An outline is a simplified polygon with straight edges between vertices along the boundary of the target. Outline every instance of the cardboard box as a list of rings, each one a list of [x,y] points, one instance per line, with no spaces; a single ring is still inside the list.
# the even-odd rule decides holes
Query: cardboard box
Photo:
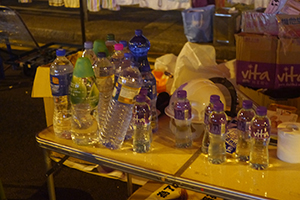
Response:
[[[273,36],[269,36],[253,34],[235,34],[236,42],[236,78],[237,84],[253,88],[263,88],[272,89],[274,88],[276,68],[276,53],[278,41],[277,37]]]

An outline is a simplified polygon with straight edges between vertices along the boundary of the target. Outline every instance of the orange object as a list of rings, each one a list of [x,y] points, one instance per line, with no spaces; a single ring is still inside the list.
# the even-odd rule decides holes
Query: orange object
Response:
[[[156,79],[157,93],[165,92],[166,90],[166,84],[168,80],[168,78],[166,75],[165,76],[163,71],[157,71],[153,70],[152,73]]]

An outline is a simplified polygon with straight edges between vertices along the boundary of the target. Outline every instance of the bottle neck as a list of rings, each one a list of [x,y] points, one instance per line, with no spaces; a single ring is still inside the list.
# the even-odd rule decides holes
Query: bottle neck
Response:
[[[139,64],[139,68],[141,72],[146,72],[151,71],[149,62],[148,61],[147,56],[143,57],[140,57],[137,61]]]

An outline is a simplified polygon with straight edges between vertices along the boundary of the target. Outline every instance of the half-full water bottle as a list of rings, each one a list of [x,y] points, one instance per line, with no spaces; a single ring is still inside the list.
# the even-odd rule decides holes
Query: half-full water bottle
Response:
[[[105,52],[100,52],[97,54],[98,58],[98,59],[94,65],[94,71],[96,78],[96,82],[99,92],[99,99],[97,113],[97,118],[99,129],[100,130],[103,125],[107,112],[109,104],[112,94],[114,86],[114,77],[115,67],[108,59]]]
[[[184,148],[191,147],[193,142],[192,136],[191,125],[191,106],[189,101],[187,98],[187,92],[184,90],[178,90],[177,93],[177,99],[174,104],[174,112],[175,134],[175,146],[179,148]]]
[[[260,170],[266,169],[269,165],[269,156],[268,147],[270,140],[270,133],[271,125],[270,120],[267,116],[267,108],[262,106],[258,106],[256,110],[256,114],[253,118],[251,122],[251,131],[250,146],[251,144],[250,151],[250,166],[255,169]]]
[[[97,57],[93,50],[93,42],[89,41],[85,41],[87,42],[84,42],[84,50],[82,54],[82,57],[86,57],[89,58],[93,66],[94,64],[97,61]]]
[[[141,95],[136,96],[136,101],[133,108],[133,133],[134,131],[133,138],[133,151],[139,153],[144,153],[150,151],[151,141],[152,130],[151,125],[151,114],[150,107],[146,101],[147,96],[143,95],[139,94]]]
[[[131,121],[126,134],[125,139],[126,140],[128,140],[132,138],[133,134],[133,130],[134,118],[132,117]],[[145,101],[149,106],[150,108],[151,104],[151,101],[149,97],[147,96],[148,90],[145,88],[141,88],[139,94],[140,95],[144,95],[145,97]],[[136,97],[138,96],[134,97],[134,104],[136,101]],[[152,138],[152,133],[151,135],[151,140]],[[152,128],[151,126],[151,130],[152,132]],[[134,112],[132,115],[133,117]]]
[[[107,33],[105,44],[108,50],[109,54],[108,56],[110,57],[111,56],[114,54],[114,45],[118,43],[117,42],[115,39],[115,35],[111,33],[109,33],[108,35]]]
[[[135,31],[135,35],[129,42],[129,48],[130,50],[133,55],[134,59],[138,64],[142,75],[143,81],[143,86],[141,87],[147,88],[148,92],[148,96],[151,100],[151,104],[152,120],[151,122],[152,126],[152,131],[153,133],[157,132],[158,128],[158,119],[156,107],[157,95],[156,80],[154,76],[151,71],[147,56],[148,52],[150,48],[150,43],[148,39],[144,36],[142,34],[142,30],[138,29],[136,30]]]
[[[208,151],[208,159],[210,163],[215,164],[220,164],[225,162],[226,160],[226,151],[225,140],[227,129],[227,116],[225,112],[224,111],[224,107],[223,103],[219,102],[218,102],[214,104],[214,109],[209,118],[209,139],[210,141]]]
[[[119,149],[122,145],[132,117],[133,101],[134,97],[138,94],[140,89],[142,85],[142,79],[141,74],[137,67],[132,65],[121,72],[117,82],[115,85],[114,89],[107,113],[107,115],[102,128],[99,135],[101,143],[106,147],[110,149]]]
[[[53,125],[54,132],[57,137],[68,139],[71,139],[71,112],[69,98],[69,87],[71,82],[73,71],[73,66],[71,62],[65,57],[66,51],[63,49],[57,49],[56,54],[57,58],[53,62],[50,67],[50,84],[54,102]]]
[[[72,120],[71,127],[72,139],[75,144],[82,145],[95,145],[98,141],[98,127],[96,117],[96,113],[99,97],[99,93],[98,89],[96,85],[96,80],[92,65],[89,59],[85,57],[81,57],[77,59],[73,74],[72,81],[70,87],[70,97],[72,112]]]
[[[120,72],[131,65],[132,63],[132,54],[130,53],[124,53],[124,57],[122,61],[119,66],[114,66],[116,67],[115,72],[115,83],[117,82]]]
[[[245,161],[243,162],[249,161],[250,149],[250,145],[251,125],[251,121],[254,116],[255,116],[255,112],[253,108],[252,109],[253,103],[251,100],[244,100],[242,104],[243,107],[240,109],[237,115],[237,124],[238,136],[238,140],[236,148],[236,158],[240,161]]]
[[[209,140],[209,115],[212,113],[214,104],[218,102],[220,102],[220,96],[218,95],[211,95],[210,97],[210,101],[208,105],[205,109],[204,116],[204,126],[205,124],[204,131],[202,141],[202,145],[201,147],[202,153],[207,154],[208,154]]]
[[[130,50],[128,48],[128,42],[125,40],[120,40],[119,43],[123,45],[123,52],[126,53],[130,53]]]

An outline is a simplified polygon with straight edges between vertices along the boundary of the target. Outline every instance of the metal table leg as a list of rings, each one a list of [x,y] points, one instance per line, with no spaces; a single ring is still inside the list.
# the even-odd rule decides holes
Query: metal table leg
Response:
[[[49,200],[56,200],[55,191],[54,183],[53,174],[49,174],[47,177],[47,184],[48,190]],[[51,163],[50,154],[48,150],[45,149],[43,150],[44,154],[44,158],[46,166],[46,171],[49,171],[52,167]]]
[[[127,187],[128,197],[130,197],[131,196],[133,192],[132,181],[132,175],[128,173],[126,173],[127,177]]]

